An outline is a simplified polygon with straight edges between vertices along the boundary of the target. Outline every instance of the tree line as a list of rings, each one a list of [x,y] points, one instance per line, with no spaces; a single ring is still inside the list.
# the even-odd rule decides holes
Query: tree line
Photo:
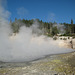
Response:
[[[44,35],[51,36],[53,36],[59,34],[61,31],[62,29],[63,31],[62,30],[63,34],[60,35],[72,35],[70,34],[74,31],[72,30],[73,24],[75,26],[73,23],[73,21],[71,18],[71,24],[66,23],[62,23],[58,24],[55,22],[51,23],[53,22],[44,22],[41,20],[37,19],[33,20],[35,19],[28,20],[22,19],[23,20],[15,18],[15,20],[13,23],[10,19],[10,24],[13,31],[13,33],[18,33],[21,26],[24,26],[29,27],[33,25],[35,21],[37,21],[39,26],[38,27],[41,31],[43,28],[44,32]],[[64,32],[64,31],[65,31],[66,32]]]

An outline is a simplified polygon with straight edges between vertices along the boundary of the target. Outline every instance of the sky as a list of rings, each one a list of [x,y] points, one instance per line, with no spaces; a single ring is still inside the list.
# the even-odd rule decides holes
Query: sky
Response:
[[[6,0],[8,1],[4,0],[2,1],[7,1],[3,3],[6,3],[5,8],[7,10],[11,13],[10,17],[13,22],[15,18],[20,19],[18,18],[22,19],[23,19],[23,18],[28,20],[35,19],[36,19],[36,18],[41,20],[45,22],[54,22],[54,21],[58,23],[62,23],[66,22],[67,23],[71,23],[71,19],[73,19],[74,24],[75,22],[75,0]]]

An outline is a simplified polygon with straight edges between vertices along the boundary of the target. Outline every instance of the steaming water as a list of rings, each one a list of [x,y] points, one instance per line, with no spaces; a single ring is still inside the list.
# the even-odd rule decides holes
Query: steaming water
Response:
[[[30,61],[35,59],[40,58],[46,55],[52,54],[65,53],[73,51],[72,49],[62,48],[58,46],[58,42],[60,41],[54,41],[50,38],[43,35],[39,36],[35,35],[37,34],[32,34],[32,27],[28,28],[24,26],[23,28],[22,26],[18,34],[14,35],[16,36],[12,35],[13,36],[7,35],[9,34],[8,31],[9,29],[11,33],[11,29],[8,28],[8,24],[7,27],[3,27],[3,28],[0,33],[1,37],[0,38],[0,59],[1,61],[12,62],[17,62]]]
[[[11,62],[20,62],[33,60],[44,56],[50,54],[66,53],[69,52],[73,51],[72,49],[62,48],[58,46],[58,42],[60,41],[53,41],[52,39],[45,36],[44,35],[38,36],[36,34],[32,34],[32,30],[35,29],[36,33],[37,31],[37,33],[41,30],[37,29],[37,23],[33,24],[33,26],[29,28],[25,27],[21,27],[19,33],[15,36],[11,35],[13,36],[10,36],[11,32],[13,35],[12,30],[9,24],[8,23],[7,19],[10,13],[6,10],[0,5],[0,61]],[[0,4],[1,4],[1,0],[0,0]]]

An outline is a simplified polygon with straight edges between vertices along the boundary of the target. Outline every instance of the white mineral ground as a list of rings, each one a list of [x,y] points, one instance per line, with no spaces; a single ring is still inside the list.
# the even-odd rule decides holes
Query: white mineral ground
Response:
[[[69,38],[71,39],[64,40],[60,40],[61,37],[58,37],[60,38],[55,41],[57,41],[57,45],[60,47],[68,48],[72,48],[75,49],[75,39]],[[11,41],[15,40],[16,38],[15,34],[16,35],[18,35],[14,33],[12,36],[10,36]],[[43,39],[41,39],[37,41],[39,41],[41,44],[42,40]],[[32,40],[37,40],[33,38],[30,40],[34,41]],[[70,43],[72,40],[72,44]],[[63,38],[65,38],[64,36]],[[40,42],[40,40],[41,40],[41,41]]]
[[[75,73],[75,63],[74,65],[75,61],[75,57],[74,59],[75,55],[75,52],[71,52],[73,53],[61,54],[49,56],[46,57],[38,60],[32,61],[28,63],[8,63],[0,64],[0,66],[5,66],[2,68],[0,68],[0,75],[74,75]],[[71,48],[71,44],[70,41],[72,40],[56,40],[58,45],[61,47]],[[12,40],[12,43],[16,38],[16,36],[13,36],[16,34],[12,34],[14,35],[9,38]],[[75,39],[72,39],[73,45],[74,47],[75,45]],[[34,40],[33,37],[32,40]],[[7,64],[7,68],[6,66]],[[13,67],[14,66],[16,67]]]
[[[75,49],[75,39],[73,39],[71,40],[60,40],[58,43],[60,47],[71,48]],[[72,45],[70,42],[72,41]]]

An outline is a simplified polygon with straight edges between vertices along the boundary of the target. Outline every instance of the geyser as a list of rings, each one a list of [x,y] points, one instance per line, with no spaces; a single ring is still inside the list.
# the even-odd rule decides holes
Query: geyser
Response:
[[[49,54],[53,54],[64,53],[73,51],[72,49],[62,48],[61,48],[57,45],[59,41],[54,41],[49,37],[47,37],[43,35],[37,36],[36,34],[32,34],[33,28],[35,31],[36,32],[42,32],[38,29],[37,24],[38,23],[34,23],[30,28],[23,26],[20,28],[19,33],[18,32],[15,36],[11,35],[13,36],[9,35],[12,33],[13,35],[12,30],[9,24],[8,25],[8,21],[6,20],[9,15],[9,12],[5,10],[4,11],[4,7],[3,9],[1,5],[0,6],[0,61],[9,62],[17,62],[30,61],[44,56]]]
[[[8,28],[8,29],[6,27],[2,29],[1,28],[3,27],[0,27],[0,30],[4,30],[0,32],[1,37],[0,38],[0,59],[1,61],[12,62],[17,62],[30,61],[35,59],[40,58],[46,55],[53,54],[64,53],[73,51],[72,49],[62,48],[57,45],[59,41],[55,41],[50,38],[43,35],[37,36],[36,34],[32,34],[32,30],[34,26],[33,26],[29,28],[28,28],[24,26],[22,28],[21,26],[19,33],[18,33],[14,36],[15,35],[10,36],[8,32],[9,31],[7,30],[12,30]],[[5,24],[6,26],[6,23]]]

